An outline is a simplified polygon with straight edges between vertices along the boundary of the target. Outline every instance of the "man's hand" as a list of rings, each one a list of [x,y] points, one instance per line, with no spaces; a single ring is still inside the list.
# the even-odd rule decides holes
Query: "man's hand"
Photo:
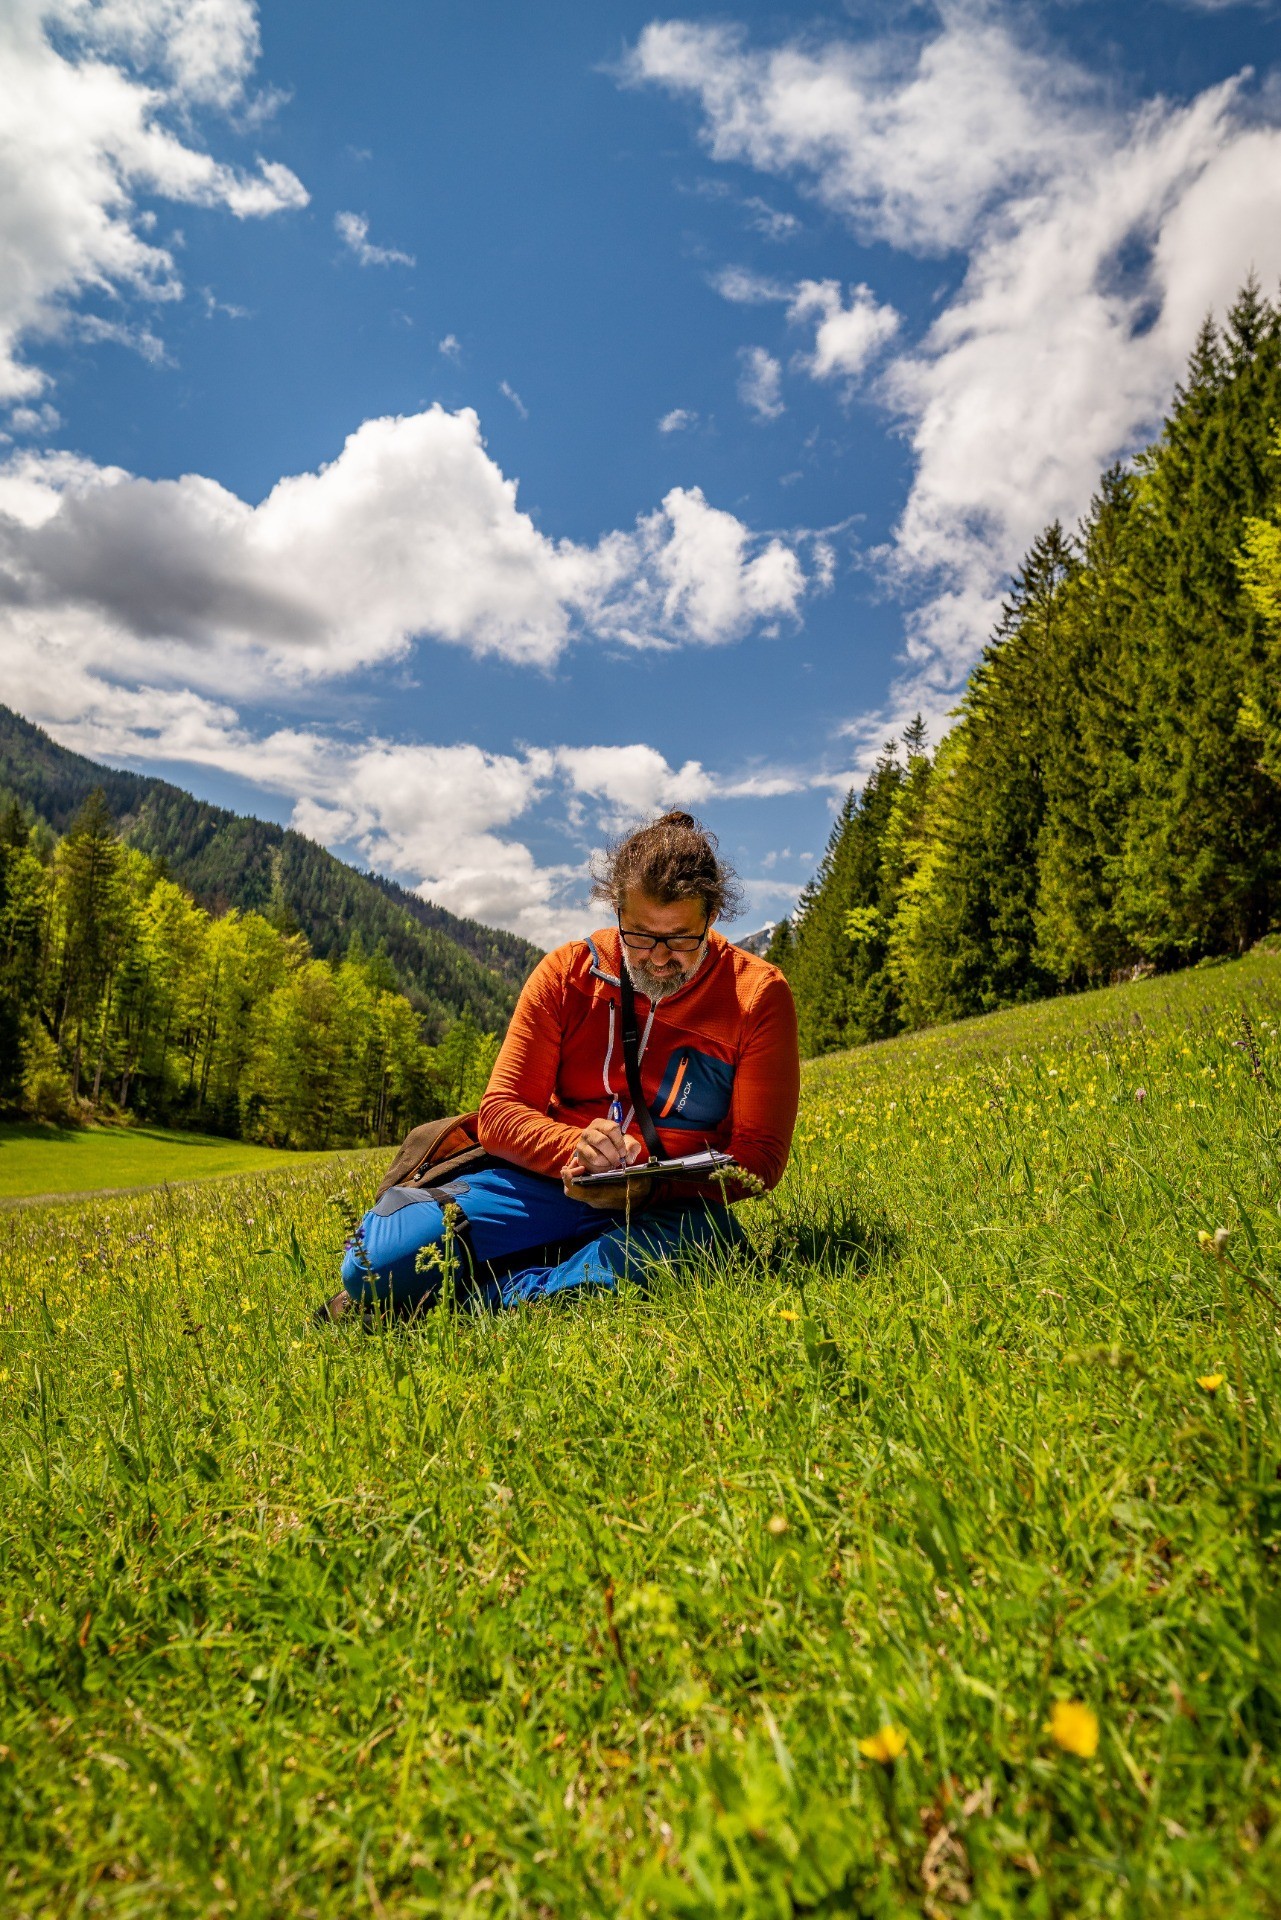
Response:
[[[620,1210],[629,1205],[639,1208],[648,1198],[653,1183],[648,1180],[633,1180],[583,1188],[575,1184],[576,1172],[606,1173],[616,1168],[631,1165],[645,1157],[644,1145],[632,1136],[625,1135],[616,1122],[605,1118],[592,1121],[582,1132],[570,1161],[561,1172],[566,1196],[602,1210]]]

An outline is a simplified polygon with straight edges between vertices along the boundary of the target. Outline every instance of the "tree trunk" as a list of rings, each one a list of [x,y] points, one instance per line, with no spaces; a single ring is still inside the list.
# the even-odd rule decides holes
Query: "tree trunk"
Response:
[[[114,974],[109,974],[107,979],[104,1008],[102,1016],[101,1039],[91,1098],[93,1107],[98,1107],[107,1046],[114,980]]]

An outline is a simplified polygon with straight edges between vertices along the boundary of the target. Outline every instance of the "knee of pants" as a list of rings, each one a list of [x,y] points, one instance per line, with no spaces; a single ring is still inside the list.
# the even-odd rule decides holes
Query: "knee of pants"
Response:
[[[674,1259],[711,1246],[724,1249],[739,1247],[746,1243],[746,1234],[729,1208],[711,1204],[693,1206],[661,1208],[643,1216],[629,1233],[617,1228],[596,1244],[618,1273],[622,1273],[628,1249],[645,1263]]]
[[[345,1291],[359,1304],[420,1298],[431,1287],[432,1275],[416,1270],[419,1251],[443,1238],[444,1222],[442,1210],[436,1202],[424,1199],[384,1216],[372,1209],[365,1215],[355,1239],[345,1250],[340,1274]]]
[[[501,1283],[503,1305],[511,1306],[561,1293],[586,1289],[613,1289],[623,1277],[644,1288],[653,1265],[710,1245],[732,1247],[745,1243],[746,1234],[729,1210],[716,1207],[658,1210],[630,1230],[619,1227],[606,1230],[557,1267],[539,1267],[513,1273]]]
[[[623,1266],[621,1252],[616,1258],[611,1249],[598,1239],[587,1244],[557,1266],[541,1266],[515,1271],[498,1282],[499,1304],[510,1307],[550,1298],[554,1295],[592,1289],[614,1289]]]

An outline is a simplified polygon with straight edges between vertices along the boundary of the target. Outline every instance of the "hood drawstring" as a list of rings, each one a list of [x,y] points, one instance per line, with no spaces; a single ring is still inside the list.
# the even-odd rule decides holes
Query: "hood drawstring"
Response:
[[[616,1004],[611,1000],[609,1006],[608,1044],[603,1067],[603,1082],[606,1095],[612,1100],[614,1096],[610,1075],[615,1040]],[[655,1014],[655,1009],[652,1004],[638,1047],[638,1063],[643,1061]],[[627,1130],[634,1117],[635,1110],[633,1106],[627,1111],[623,1124],[623,1132]]]

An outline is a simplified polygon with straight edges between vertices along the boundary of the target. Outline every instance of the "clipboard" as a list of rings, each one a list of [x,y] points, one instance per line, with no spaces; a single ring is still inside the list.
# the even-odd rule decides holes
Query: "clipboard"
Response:
[[[654,1177],[706,1179],[739,1171],[738,1164],[731,1155],[713,1147],[690,1155],[641,1161],[603,1172],[584,1172],[574,1178],[573,1185],[584,1187],[612,1185]]]

